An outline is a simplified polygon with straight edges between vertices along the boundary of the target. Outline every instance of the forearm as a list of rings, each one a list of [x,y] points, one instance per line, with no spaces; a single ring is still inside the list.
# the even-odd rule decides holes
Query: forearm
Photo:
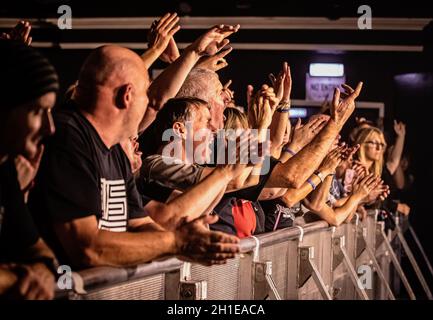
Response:
[[[327,124],[313,140],[305,147],[284,163],[278,164],[273,171],[271,176],[266,187],[288,187],[299,188],[313,173],[318,167],[328,152],[340,129],[333,120],[329,120]]]
[[[344,196],[346,197],[343,197],[339,199],[336,200],[334,204],[335,207],[339,207],[343,206],[348,200],[349,198],[348,196]]]
[[[270,200],[280,198],[287,192],[287,188],[263,188],[258,198],[258,200],[264,201],[266,200]]]
[[[292,154],[286,151],[282,150],[281,154],[279,158],[279,160],[281,163],[285,163],[286,162],[293,156]],[[286,148],[290,148],[288,149],[293,150],[290,144],[286,146],[288,147]]]
[[[256,185],[259,181],[259,177],[258,175],[254,175],[252,174],[254,167],[249,166],[251,167],[246,167],[241,174],[230,181],[227,186],[226,192],[232,192],[251,186]]]
[[[334,208],[336,221],[337,222],[337,226],[347,220],[347,218],[355,212],[359,203],[361,199],[355,195],[351,195],[343,206]]]
[[[288,119],[289,119],[288,113],[284,112],[280,112],[276,111],[274,114],[270,127],[271,154],[276,158],[280,156],[283,145],[284,136],[287,130],[287,124],[289,123]]]
[[[285,193],[281,198],[281,200],[285,203],[287,207],[291,207],[293,206],[300,201],[306,198],[308,194],[310,194],[313,190],[311,185],[307,182],[305,182],[301,187],[297,189],[295,188],[287,188]],[[312,182],[317,185],[320,184],[320,180],[317,176],[313,175],[311,178]]]
[[[199,58],[198,54],[192,50],[186,48],[181,56],[164,70],[151,84],[148,91],[149,101],[149,105],[158,111],[168,99],[175,97],[185,80],[187,76]]]
[[[142,228],[142,232],[113,232],[102,230],[98,230],[97,234],[91,246],[84,251],[86,251],[85,260],[77,261],[77,265],[84,267],[111,266],[127,266],[136,265],[141,263],[145,263],[164,256],[176,254],[176,249],[175,236],[173,232],[160,230],[155,230],[150,224],[147,231]]]
[[[315,211],[320,211],[321,209],[326,203],[329,197],[329,193],[332,181],[332,176],[327,176],[329,177],[326,177],[324,182],[318,186],[315,190],[311,192],[305,202],[306,205],[310,210]],[[320,180],[318,177],[319,182],[320,184]],[[314,174],[313,177],[315,176]]]
[[[405,177],[404,172],[399,164],[393,176],[393,178],[397,188],[401,190],[402,189],[405,187]]]
[[[152,48],[148,48],[141,56],[141,58],[147,70],[148,69],[149,69],[153,63],[157,60],[162,53],[155,49],[156,48],[150,47]]]
[[[211,204],[220,196],[221,192],[224,192],[230,178],[225,168],[216,168],[213,172],[197,184],[166,204],[159,210],[152,210],[151,217],[158,223],[168,230],[174,230],[178,225],[181,220],[185,217],[192,219],[198,217],[208,210]]]
[[[55,260],[55,256],[53,252],[47,245],[42,238],[39,238],[37,242],[32,246],[30,247],[26,253],[26,257],[30,260],[32,258],[47,257]]]
[[[388,169],[392,175],[394,174],[397,169],[399,165],[403,150],[404,146],[405,136],[403,135],[398,135],[395,144],[393,148],[389,158],[387,161],[387,165]]]

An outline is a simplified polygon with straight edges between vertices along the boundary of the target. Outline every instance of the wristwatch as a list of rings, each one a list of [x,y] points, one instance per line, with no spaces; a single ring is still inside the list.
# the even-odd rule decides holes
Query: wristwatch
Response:
[[[323,175],[320,171],[317,170],[313,173],[317,176],[318,176],[321,181],[322,182],[323,182],[325,177]]]

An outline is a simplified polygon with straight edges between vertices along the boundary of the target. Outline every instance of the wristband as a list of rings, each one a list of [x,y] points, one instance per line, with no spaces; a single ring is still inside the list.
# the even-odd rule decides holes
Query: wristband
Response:
[[[310,178],[308,178],[307,181],[312,187],[314,191],[316,188],[316,186]]]
[[[283,147],[282,151],[286,152],[292,155],[292,156],[296,155],[296,152],[295,152],[288,147],[286,146],[284,147]]]

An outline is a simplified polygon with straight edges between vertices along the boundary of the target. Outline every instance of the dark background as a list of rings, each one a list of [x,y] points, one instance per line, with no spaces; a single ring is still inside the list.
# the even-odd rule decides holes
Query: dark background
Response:
[[[391,124],[393,119],[399,119],[407,124],[406,150],[412,155],[411,170],[415,177],[415,183],[408,197],[412,210],[410,220],[424,245],[429,256],[433,257],[432,229],[433,225],[433,169],[432,134],[433,122],[430,114],[433,107],[433,77],[432,73],[433,56],[431,52],[391,52],[347,51],[343,52],[234,50],[228,57],[229,67],[219,72],[223,83],[229,79],[233,79],[232,87],[236,93],[238,104],[245,104],[244,94],[247,83],[257,86],[267,81],[267,73],[278,71],[284,60],[290,64],[294,81],[292,99],[305,99],[305,78],[310,62],[336,62],[344,64],[347,82],[354,85],[359,81],[364,81],[364,87],[359,100],[385,102],[385,127],[391,143],[394,137]],[[413,1],[402,3],[387,1],[365,1],[361,2],[335,1],[257,1],[253,0],[231,1],[160,1],[152,5],[145,1],[122,1],[110,3],[103,1],[72,1],[41,0],[37,1],[17,1],[0,4],[0,18],[37,18],[58,17],[57,7],[63,3],[72,6],[73,17],[119,17],[156,16],[175,11],[181,15],[200,16],[266,16],[325,17],[333,20],[342,17],[357,17],[357,7],[362,4],[371,5],[373,17],[428,18],[433,18],[433,13],[426,2]],[[397,30],[389,31],[373,30],[371,30],[241,30],[230,38],[232,43],[252,42],[261,43],[317,43],[413,45],[433,45],[432,35],[418,31]],[[142,30],[69,30],[61,31],[55,28],[33,30],[34,41],[46,41],[51,40],[67,42],[81,41],[88,42],[143,42],[143,49],[146,41],[146,32]],[[81,64],[89,50],[63,50],[55,47],[42,49],[59,71],[63,92],[76,78]],[[177,42],[191,42],[204,30],[180,30],[176,36]],[[155,67],[165,67],[160,62]]]

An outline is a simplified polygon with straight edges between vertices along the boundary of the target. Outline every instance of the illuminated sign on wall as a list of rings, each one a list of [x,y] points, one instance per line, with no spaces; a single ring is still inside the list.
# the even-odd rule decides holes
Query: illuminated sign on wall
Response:
[[[345,83],[346,79],[344,73],[344,64],[320,63],[312,63],[306,76],[306,100],[315,101],[321,101],[328,100],[332,99],[334,88],[337,87],[341,88],[341,84]]]

